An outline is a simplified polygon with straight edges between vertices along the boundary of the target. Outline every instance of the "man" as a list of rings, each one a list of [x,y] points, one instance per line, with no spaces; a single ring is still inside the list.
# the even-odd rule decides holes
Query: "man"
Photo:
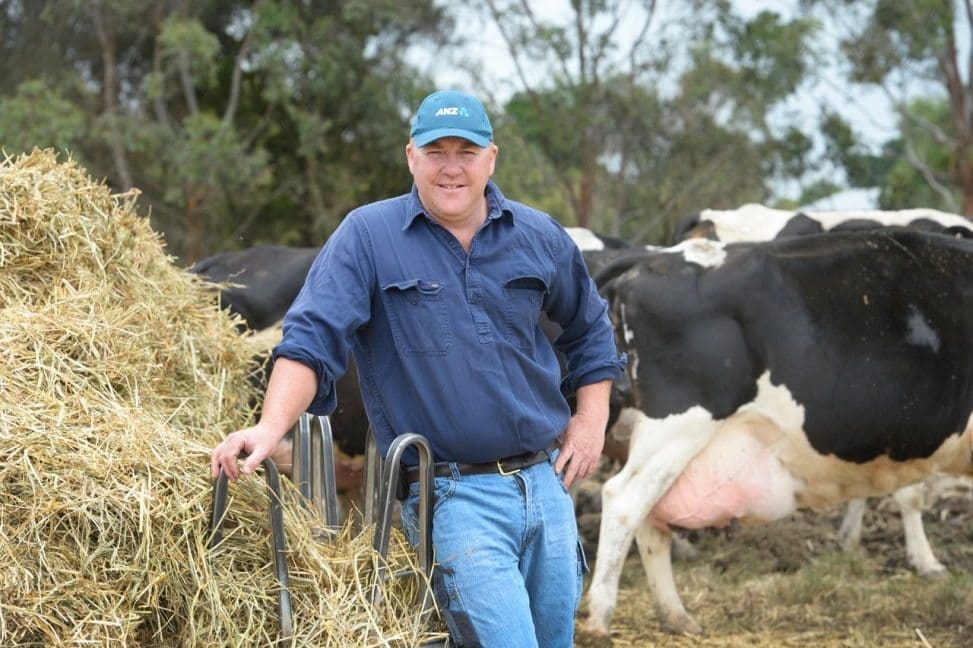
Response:
[[[417,111],[405,153],[414,182],[411,193],[352,210],[322,250],[285,319],[259,424],[229,435],[212,453],[213,476],[222,468],[232,480],[238,477],[237,456],[246,451],[243,473],[252,472],[305,410],[326,415],[336,407],[334,383],[345,370],[349,348],[356,356],[363,398],[378,446],[384,455],[395,436],[410,432],[426,436],[436,461],[433,521],[434,589],[454,642],[460,646],[570,646],[585,564],[578,540],[572,502],[565,488],[594,471],[603,445],[611,381],[618,377],[626,361],[618,356],[606,307],[588,274],[578,248],[552,217],[505,198],[491,179],[498,151],[489,120],[479,100],[460,91],[440,91],[427,96]],[[411,484],[402,515],[409,541],[417,543],[417,470],[405,471]],[[564,329],[555,344],[568,360],[563,380],[555,352],[537,324],[542,310]],[[403,458],[407,468],[419,463],[412,447]],[[576,412],[572,416],[564,394],[576,396]]]

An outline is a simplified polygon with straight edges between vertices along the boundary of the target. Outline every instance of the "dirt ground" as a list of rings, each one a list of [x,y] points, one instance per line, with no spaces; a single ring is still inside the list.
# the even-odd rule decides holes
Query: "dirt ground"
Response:
[[[844,513],[844,507],[822,514],[804,511],[775,523],[742,528],[732,533],[717,530],[693,532],[689,538],[698,551],[697,559],[674,563],[676,583],[686,609],[705,628],[703,637],[680,637],[666,634],[658,621],[637,554],[630,553],[620,583],[620,593],[609,639],[588,637],[579,629],[576,642],[578,648],[636,646],[915,646],[956,647],[973,645],[973,487],[970,482],[941,479],[927,483],[925,529],[937,558],[947,567],[948,575],[936,578],[919,578],[908,567],[897,505],[889,498],[870,500],[863,523],[862,544],[859,550],[845,553],[837,544],[836,533]],[[592,569],[596,556],[598,496],[593,485],[579,496],[594,499],[578,513]],[[582,603],[579,621],[584,618],[586,602]]]

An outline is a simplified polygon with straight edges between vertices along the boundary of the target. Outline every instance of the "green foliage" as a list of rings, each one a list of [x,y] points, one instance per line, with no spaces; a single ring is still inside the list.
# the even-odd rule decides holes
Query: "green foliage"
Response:
[[[75,158],[81,160],[77,153],[86,130],[86,119],[84,113],[57,89],[49,86],[45,81],[38,79],[24,82],[18,85],[14,94],[5,98],[0,96],[0,145],[8,155],[29,151],[35,148],[53,148],[59,151],[73,154]]]
[[[688,214],[709,207],[731,207],[768,198],[768,179],[802,169],[811,148],[809,135],[795,129],[773,132],[765,116],[797,89],[807,72],[810,58],[806,41],[818,26],[813,20],[786,20],[778,13],[764,12],[747,21],[736,16],[728,3],[697,2],[687,14],[683,41],[653,43],[652,48],[622,51],[620,38],[604,25],[615,26],[629,17],[633,4],[651,9],[654,3],[582,2],[572,4],[574,15],[558,24],[532,13],[530,4],[490,1],[491,16],[507,36],[509,52],[526,67],[545,66],[551,73],[547,83],[530,86],[515,94],[503,109],[520,140],[537,149],[556,175],[544,194],[528,193],[522,198],[535,204],[551,202],[549,194],[555,190],[574,213],[563,221],[629,237],[637,243],[666,243],[675,224]],[[685,69],[672,64],[680,47],[689,58]],[[678,80],[674,92],[659,93],[659,88],[672,86],[670,79]],[[520,170],[516,177],[536,175],[536,168]]]
[[[828,141],[828,158],[844,167],[852,185],[880,185],[880,206],[890,208],[925,206],[973,214],[973,115],[968,60],[960,60],[960,42],[968,42],[973,31],[973,17],[952,0],[875,0],[853,3],[830,0],[804,0],[806,8],[822,8],[844,19],[843,25],[854,25],[841,35],[841,50],[847,64],[848,80],[878,88],[891,99],[900,123],[879,155],[868,152],[854,141],[859,137],[835,114],[826,114],[821,127]]]
[[[50,145],[73,149],[94,176],[107,178],[118,189],[137,186],[157,228],[164,232],[171,251],[186,262],[221,249],[260,242],[320,243],[352,206],[410,188],[402,150],[407,139],[409,111],[432,84],[410,70],[403,53],[421,38],[444,43],[450,22],[432,0],[404,4],[385,0],[355,0],[339,3],[276,2],[216,0],[194,3],[96,2],[28,3],[0,0],[0,67],[10,88],[0,92],[0,133],[6,146]]]
[[[170,16],[162,24],[158,39],[158,48],[164,68],[171,68],[173,75],[184,60],[194,81],[204,86],[209,86],[214,82],[218,71],[217,58],[220,52],[220,43],[215,35],[207,31],[199,21],[194,19],[186,19],[176,16]]]
[[[507,197],[524,202],[551,215],[561,223],[568,226],[577,225],[572,208],[563,191],[558,190],[564,174],[571,171],[553,166],[537,147],[524,140],[515,125],[508,125],[508,118],[493,119],[495,139],[499,148],[498,160],[493,178]]]
[[[737,70],[735,75],[728,77],[733,83],[732,93],[756,124],[762,124],[768,108],[795,91],[805,79],[809,63],[806,42],[819,26],[813,21],[800,19],[786,22],[778,14],[768,11],[762,11],[750,21],[740,23],[732,20],[727,26],[732,56],[731,60],[735,61]]]
[[[798,205],[807,205],[832,195],[841,190],[840,186],[828,180],[819,180],[803,188],[803,189],[795,207]]]
[[[959,189],[950,181],[959,162],[956,156],[961,154],[960,150],[948,146],[929,138],[915,137],[912,133],[915,126],[904,122],[900,128],[901,136],[888,142],[884,148],[881,159],[887,165],[881,182],[880,205],[891,210],[919,206],[925,206],[954,212],[961,199]],[[908,106],[908,119],[919,124],[929,125],[943,132],[952,133],[952,125],[950,105],[946,101],[918,100]],[[921,160],[921,167],[917,167],[914,160]]]
[[[539,91],[532,94],[518,93],[505,105],[504,112],[517,127],[519,134],[525,141],[534,143],[543,151],[548,162],[557,168],[564,169],[578,166],[582,141],[582,129],[578,128],[577,115],[579,108],[577,102],[578,98],[571,90],[554,88],[550,90]],[[576,127],[564,128],[565,124],[572,124]],[[593,117],[589,115],[587,119],[594,122]]]
[[[788,126],[780,137],[770,143],[771,148],[776,152],[775,158],[780,161],[783,172],[779,171],[779,175],[790,175],[794,177],[800,177],[806,170],[806,163],[812,152],[813,142],[808,134],[796,127]]]
[[[889,75],[901,71],[909,65],[909,73],[932,77],[936,76],[936,58],[945,53],[953,37],[953,3],[949,0],[877,0],[873,4],[864,29],[842,40],[841,47],[853,67],[851,77],[855,82],[880,83]]]
[[[484,16],[502,27],[503,41],[526,74],[505,104],[491,109],[501,153],[495,178],[509,196],[549,211],[565,224],[584,225],[642,243],[665,243],[675,223],[697,210],[771,201],[775,180],[794,180],[816,170],[839,167],[853,186],[882,185],[883,206],[916,206],[916,201],[950,210],[973,194],[973,129],[963,97],[969,82],[946,84],[950,48],[955,45],[953,5],[945,0],[802,0],[808,11],[796,17],[768,10],[742,17],[730,1],[695,0],[671,6],[629,50],[619,28],[649,17],[658,4],[647,0],[586,0],[572,3],[564,21],[553,18],[535,2],[492,0],[482,5]],[[0,93],[0,144],[8,151],[46,145],[73,152],[96,177],[105,177],[118,189],[136,185],[156,227],[164,232],[171,251],[186,262],[218,250],[261,242],[320,244],[349,210],[365,202],[407,191],[411,182],[403,156],[411,111],[434,82],[415,71],[404,53],[421,42],[440,54],[473,61],[466,42],[470,15],[438,1],[350,0],[341,3],[241,0],[206,0],[198,3],[86,2],[41,3],[0,0],[0,73],[7,83]],[[850,80],[875,84],[906,78],[926,84],[928,105],[902,101],[899,134],[880,152],[868,149],[850,126],[832,110],[823,110],[820,125],[781,117],[824,59],[817,37],[830,16],[854,27],[842,36]],[[802,199],[838,188],[839,177],[815,177]],[[477,93],[486,98],[500,90],[491,88]]]
[[[258,148],[248,148],[230,126],[210,114],[200,113],[184,119],[182,136],[166,153],[165,167],[168,189],[167,200],[178,203],[188,200],[187,192],[202,192],[211,200],[230,198],[243,202],[260,201],[259,194],[270,184],[271,176],[266,153]]]

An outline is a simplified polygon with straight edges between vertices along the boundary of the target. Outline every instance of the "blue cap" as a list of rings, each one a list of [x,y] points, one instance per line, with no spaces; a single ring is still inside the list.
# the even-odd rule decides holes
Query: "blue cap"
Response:
[[[433,92],[423,100],[419,107],[412,125],[411,135],[417,146],[422,147],[438,139],[445,137],[457,137],[465,139],[481,147],[487,147],[493,138],[492,127],[483,105],[473,95],[453,90]]]

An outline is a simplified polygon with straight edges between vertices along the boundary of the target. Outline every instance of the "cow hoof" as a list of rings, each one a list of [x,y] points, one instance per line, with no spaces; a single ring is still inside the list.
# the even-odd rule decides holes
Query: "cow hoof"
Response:
[[[607,638],[609,634],[608,629],[606,624],[597,621],[590,617],[584,623],[579,626],[581,632],[588,637],[595,638]]]
[[[935,579],[942,578],[948,575],[947,569],[941,564],[938,563],[927,567],[917,567],[916,572],[919,577],[926,579]]]
[[[673,614],[671,615],[663,615],[662,626],[667,633],[692,636],[698,636],[703,634],[703,627],[691,617],[685,614],[679,615]]]
[[[585,648],[609,648],[614,644],[607,633],[595,632],[589,630],[587,626],[580,626],[576,633],[575,642],[575,646],[582,646]]]

